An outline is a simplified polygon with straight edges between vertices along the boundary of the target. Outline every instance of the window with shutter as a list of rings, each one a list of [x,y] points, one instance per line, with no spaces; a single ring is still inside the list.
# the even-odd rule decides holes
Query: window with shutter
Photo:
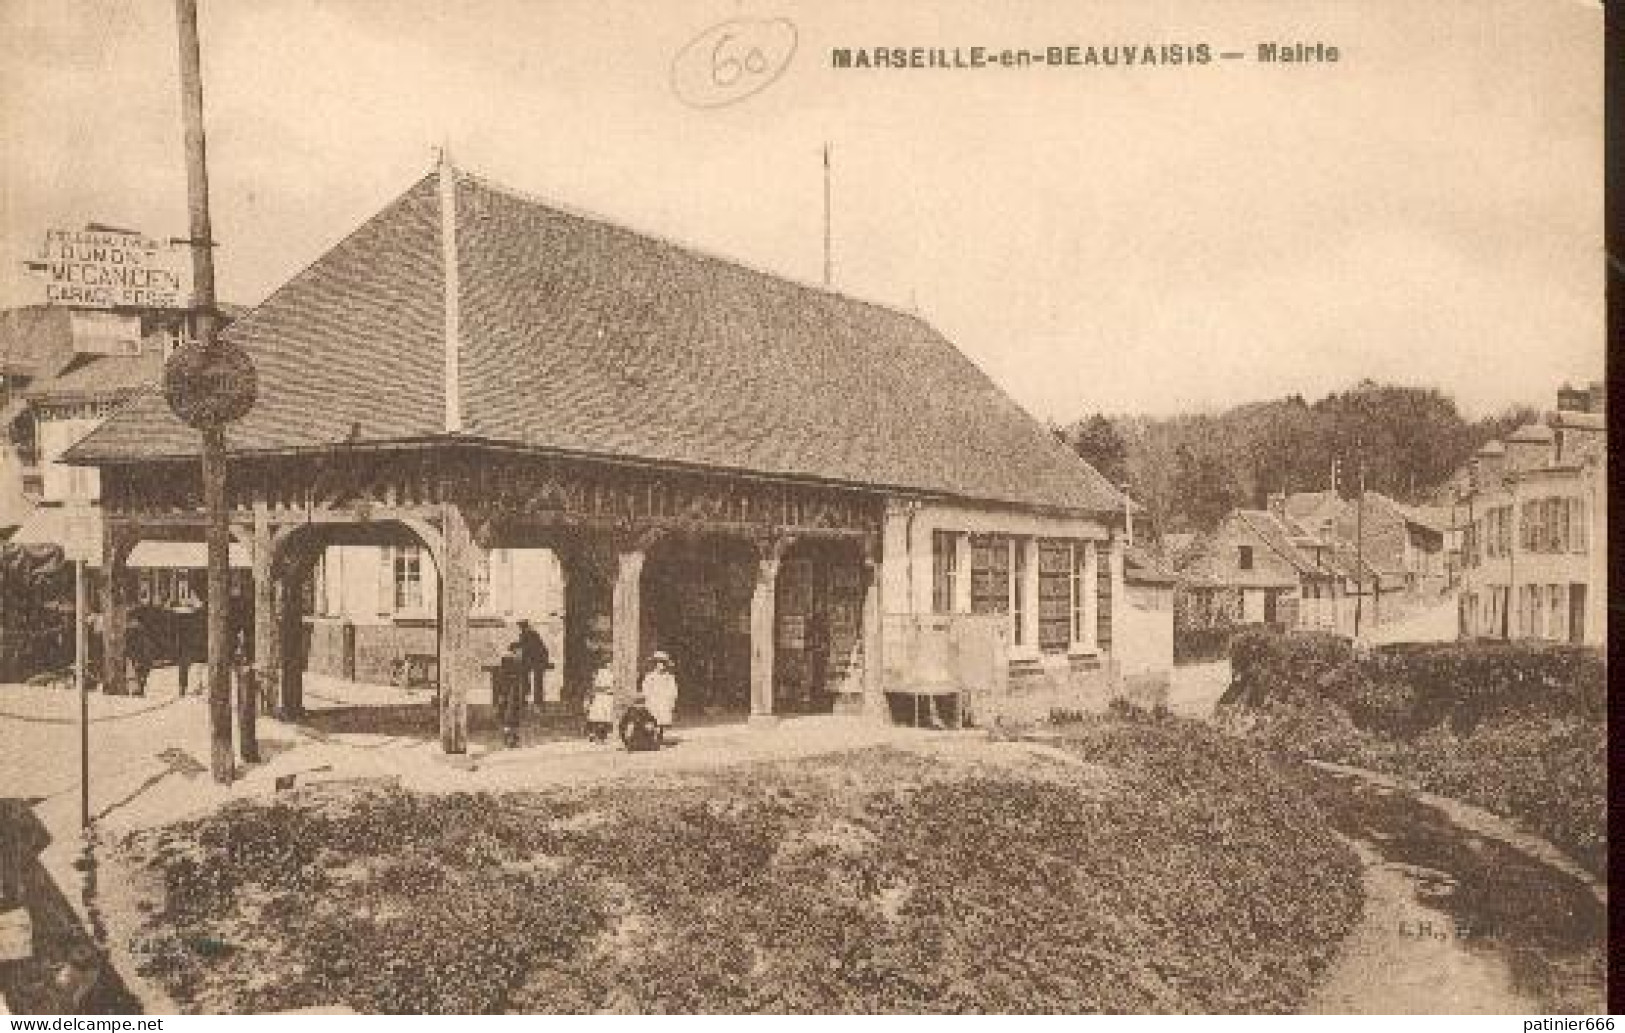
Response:
[[[1010,538],[998,535],[976,535],[971,538],[971,595],[972,613],[1009,613],[1010,597]]]
[[[1113,603],[1110,552],[1105,555],[1098,555],[1096,566],[1097,570],[1097,618],[1096,647],[1103,652],[1110,652],[1112,644],[1112,615]],[[1235,596],[1235,603],[1239,614],[1241,599],[1239,591]]]
[[[957,592],[958,568],[958,534],[952,531],[937,530],[933,532],[932,545],[933,580],[932,585],[932,611],[939,614],[952,613]]]
[[[1041,540],[1038,545],[1039,607],[1037,628],[1039,649],[1046,652],[1065,652],[1071,643],[1074,620],[1074,572],[1072,543],[1054,540]]]

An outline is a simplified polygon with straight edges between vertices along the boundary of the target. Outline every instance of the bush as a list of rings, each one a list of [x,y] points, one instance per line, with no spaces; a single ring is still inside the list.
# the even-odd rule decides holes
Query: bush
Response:
[[[1267,702],[1300,701],[1321,693],[1328,682],[1352,657],[1352,646],[1348,639],[1327,633],[1314,632],[1288,633],[1255,627],[1237,635],[1231,645],[1231,685],[1220,702],[1258,708]]]

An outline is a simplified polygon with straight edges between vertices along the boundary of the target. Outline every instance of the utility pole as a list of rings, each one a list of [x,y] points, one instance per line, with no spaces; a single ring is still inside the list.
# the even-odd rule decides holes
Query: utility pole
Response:
[[[74,560],[75,600],[75,678],[79,701],[80,763],[80,796],[81,828],[88,830],[92,823],[89,796],[89,734],[87,658],[88,654],[85,622],[87,606],[85,576],[85,559],[77,555]]]
[[[202,473],[207,545],[207,674],[212,777],[218,782],[230,783],[234,777],[228,619],[229,530],[226,517],[226,472],[224,420],[209,420],[202,422]],[[216,350],[217,315],[212,251],[213,243],[209,204],[196,0],[176,0],[189,212],[189,242],[192,252],[195,296],[191,316],[194,337],[206,356]]]
[[[1356,599],[1354,629],[1354,636],[1357,641],[1360,637],[1362,624],[1365,571],[1363,560],[1363,499],[1365,491],[1365,471],[1362,457],[1358,462],[1358,494],[1356,504]]]

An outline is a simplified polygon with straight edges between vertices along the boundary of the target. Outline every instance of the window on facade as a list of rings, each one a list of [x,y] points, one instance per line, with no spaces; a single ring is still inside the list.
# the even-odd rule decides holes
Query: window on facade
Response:
[[[164,335],[163,358],[165,362],[176,352],[192,342],[190,327],[183,322],[171,326],[166,330]]]
[[[932,610],[936,613],[953,613],[957,593],[958,571],[958,534],[951,531],[935,530],[932,539]]]
[[[1010,539],[1004,536],[980,535],[971,538],[971,563],[972,613],[1009,613],[1010,595]]]
[[[1571,532],[1569,540],[1569,550],[1576,553],[1587,553],[1589,546],[1589,526],[1587,519],[1586,500],[1582,498],[1569,499]]]
[[[410,545],[397,547],[392,550],[393,576],[393,607],[398,612],[420,611],[425,609],[421,546]]]
[[[1012,556],[1010,584],[1010,611],[1012,615],[1012,643],[1016,646],[1028,645],[1031,638],[1029,626],[1032,616],[1027,612],[1025,587],[1027,572],[1027,542],[1017,538],[1011,542]]]
[[[1547,620],[1546,637],[1556,640],[1564,640],[1567,636],[1567,612],[1566,585],[1554,584],[1547,586]]]
[[[1065,652],[1071,644],[1076,615],[1073,603],[1075,589],[1074,544],[1066,541],[1040,541],[1038,545],[1039,587],[1037,634],[1040,649],[1047,652]]]
[[[314,595],[317,615],[327,616],[330,612],[327,606],[328,592],[328,559],[325,549],[315,563],[311,574],[314,584]]]
[[[324,550],[320,564],[322,575],[322,613],[327,616],[337,616],[343,613],[344,592],[344,575],[343,548],[335,547]]]
[[[1092,541],[1071,544],[1070,610],[1071,624],[1071,644],[1078,646],[1088,646],[1090,642],[1088,622],[1089,612],[1087,593],[1091,590],[1089,565],[1094,547]]]
[[[489,611],[492,607],[492,571],[494,555],[493,551],[475,547],[474,552],[474,561],[471,567],[472,610],[479,612]]]
[[[1238,546],[1238,569],[1243,570],[1252,570],[1254,566],[1253,548],[1250,546]]]

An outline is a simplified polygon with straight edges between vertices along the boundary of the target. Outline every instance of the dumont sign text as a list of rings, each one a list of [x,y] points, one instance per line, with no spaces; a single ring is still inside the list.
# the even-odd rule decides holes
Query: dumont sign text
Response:
[[[184,247],[159,242],[135,233],[99,230],[49,230],[42,261],[46,282],[46,303],[91,308],[185,308],[189,306],[190,282],[189,251]]]

